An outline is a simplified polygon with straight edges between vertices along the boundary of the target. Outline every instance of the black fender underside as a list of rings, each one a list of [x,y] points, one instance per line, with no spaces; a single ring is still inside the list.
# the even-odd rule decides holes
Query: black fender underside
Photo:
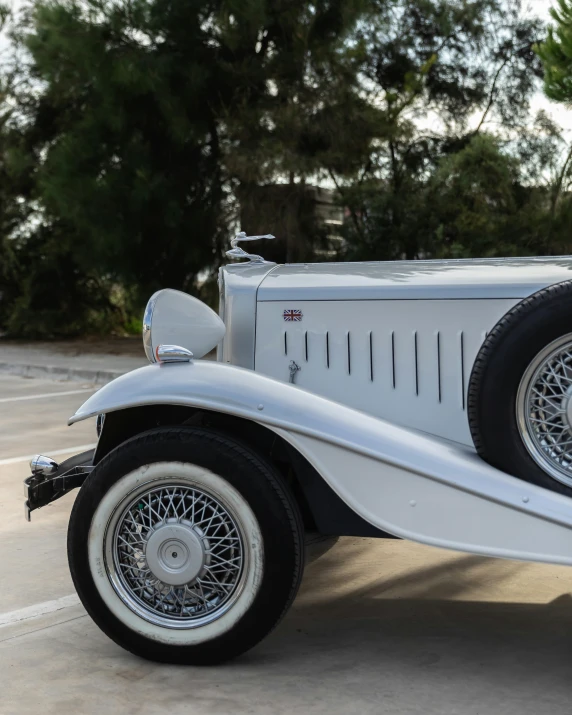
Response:
[[[120,410],[106,415],[94,459],[95,466],[108,453],[132,437],[159,426],[180,425],[184,424],[209,428],[233,437],[268,459],[275,465],[291,487],[302,512],[305,528],[309,531],[317,531],[325,535],[385,538],[397,538],[378,529],[367,522],[346,505],[314,468],[299,452],[271,430],[250,420],[208,411],[179,406],[163,405],[153,405]]]

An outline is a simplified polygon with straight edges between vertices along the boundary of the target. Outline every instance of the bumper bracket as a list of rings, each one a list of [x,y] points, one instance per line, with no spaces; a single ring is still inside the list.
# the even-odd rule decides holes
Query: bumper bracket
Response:
[[[34,474],[24,480],[25,506],[25,514],[27,521],[31,520],[31,512],[48,504],[60,498],[70,491],[81,486],[94,468],[93,463],[94,450],[79,454],[61,463],[55,473],[47,476],[40,474]]]

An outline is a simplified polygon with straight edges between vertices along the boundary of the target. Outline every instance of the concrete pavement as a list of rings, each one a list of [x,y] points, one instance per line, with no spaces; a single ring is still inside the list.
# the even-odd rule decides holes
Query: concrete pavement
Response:
[[[95,392],[96,387],[87,383],[56,382],[39,379],[28,379],[0,375],[0,460],[8,459],[37,452],[44,452],[56,449],[63,449],[96,441],[96,431],[93,419],[68,428],[67,421],[79,405]]]
[[[126,372],[148,364],[143,350],[141,339],[136,339],[110,344],[93,343],[82,344],[69,342],[57,343],[21,343],[0,341],[0,373],[4,373],[28,377],[50,378],[56,380],[70,380],[89,381],[95,384],[104,384]]]
[[[28,474],[26,460],[13,461],[41,449],[48,453],[94,442],[94,422],[65,427],[65,420],[91,391],[89,383],[72,385],[87,392],[70,395],[70,384],[0,376],[0,436],[0,715],[96,713],[231,715],[268,713],[430,715],[570,715],[570,671],[572,663],[572,574],[568,568],[487,559],[433,549],[406,542],[346,538],[306,570],[299,598],[279,628],[253,651],[228,665],[206,668],[182,668],[145,662],[121,650],[101,633],[73,598],[73,588],[67,569],[65,549],[66,527],[74,494],[32,514],[32,524],[24,522],[21,480]],[[44,604],[60,604],[44,615],[29,617]]]

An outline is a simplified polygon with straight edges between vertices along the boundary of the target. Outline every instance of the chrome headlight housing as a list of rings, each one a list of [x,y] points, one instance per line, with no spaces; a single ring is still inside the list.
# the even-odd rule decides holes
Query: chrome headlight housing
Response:
[[[203,357],[221,341],[225,333],[225,326],[222,320],[208,305],[185,293],[170,289],[164,289],[154,294],[148,302],[144,313],[142,334],[144,347],[147,358],[151,363],[160,362],[157,352],[161,345],[183,348],[191,352],[195,358]]]
[[[160,292],[160,291],[154,294],[149,300],[144,311],[142,334],[144,349],[148,360],[152,363],[157,362],[156,356],[152,346],[152,337],[151,333],[152,329],[152,321],[155,305]]]

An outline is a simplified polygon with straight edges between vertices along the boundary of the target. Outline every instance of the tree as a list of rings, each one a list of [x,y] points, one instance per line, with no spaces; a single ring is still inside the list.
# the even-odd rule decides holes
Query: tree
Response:
[[[82,238],[70,248],[77,262],[87,272],[95,264],[101,274],[138,290],[139,302],[157,287],[191,289],[197,273],[211,263],[224,215],[224,196],[220,172],[220,151],[210,88],[219,84],[209,59],[201,25],[201,3],[123,3],[89,0],[82,2],[36,4],[32,27],[24,39],[31,55],[29,71],[35,81],[28,93],[19,95],[19,106],[26,122],[20,148],[30,156],[20,161],[36,166],[34,179],[47,216],[70,226],[72,235]]]
[[[361,96],[359,77],[364,49],[355,39],[355,28],[370,17],[370,4],[364,0],[259,0],[250,3],[222,2],[215,22],[221,72],[229,72],[233,93],[225,95],[221,124],[224,170],[232,193],[243,207],[253,205],[258,208],[258,222],[243,227],[252,232],[272,231],[279,238],[264,249],[267,256],[281,262],[310,259],[319,239],[315,224],[308,220],[306,183],[323,175],[325,163],[333,163],[343,175],[356,172],[368,156],[370,139],[376,134],[381,114]]]
[[[535,48],[544,65],[544,88],[548,97],[569,106],[572,99],[572,2],[568,0],[558,0],[557,7],[551,9],[551,15],[555,24],[549,28],[547,38]],[[550,238],[569,233],[570,221],[572,214],[572,199],[569,194],[572,180],[572,147],[568,147],[559,165],[553,173],[553,179],[550,192],[550,210],[549,233]]]
[[[526,133],[531,97],[541,70],[532,48],[542,31],[540,22],[521,16],[520,2],[489,0],[454,2],[450,0],[396,0],[387,6],[380,6],[375,24],[362,29],[362,40],[367,48],[367,60],[363,69],[369,102],[381,108],[386,116],[382,131],[372,143],[369,157],[358,177],[347,182],[331,174],[351,215],[346,227],[347,250],[343,255],[354,258],[413,258],[439,255],[444,248],[442,235],[434,232],[441,222],[427,219],[427,196],[442,165],[452,167],[447,158],[462,153],[460,160],[467,160],[466,147],[473,146],[469,153],[492,148],[491,142],[473,143],[475,137],[492,130],[502,140],[495,151],[501,164],[506,162],[498,152],[518,154],[523,172],[526,152],[533,144],[518,141]],[[464,255],[479,255],[483,247],[470,232],[464,235],[458,231],[454,243]],[[471,162],[469,168],[477,171],[476,182],[481,181],[479,162]],[[505,253],[508,246],[499,243],[496,250]]]
[[[13,99],[17,77],[13,67],[7,62],[4,50],[0,55],[0,231],[0,330],[6,328],[10,320],[14,304],[20,295],[23,272],[19,248],[21,236],[30,217],[30,207],[21,194],[21,187],[12,165],[12,152],[14,145],[14,133],[13,129],[15,109]],[[9,12],[0,5],[0,31],[4,29],[9,17]]]
[[[198,274],[213,273],[222,259],[231,223],[237,219],[236,195],[245,202],[256,188],[286,179],[291,185],[295,208],[302,203],[305,179],[319,170],[323,152],[338,152],[337,165],[358,164],[368,147],[367,122],[376,113],[364,104],[357,92],[358,51],[347,39],[369,4],[363,0],[324,0],[311,4],[303,0],[258,0],[248,3],[229,0],[173,2],[169,0],[63,0],[48,2],[38,1],[14,37],[30,53],[15,100],[20,117],[12,159],[30,190],[29,198],[41,203],[43,236],[57,235],[86,282],[121,285],[138,307],[156,288],[168,286],[194,292]],[[314,231],[297,221],[288,242],[276,242],[276,258],[299,258]]]
[[[569,186],[572,158],[558,128],[542,114],[530,122],[530,99],[543,70],[533,47],[544,35],[542,23],[521,14],[521,0],[185,0],[33,0],[14,36],[21,51],[16,83],[11,84],[6,125],[0,124],[0,232],[4,204],[8,220],[0,242],[5,299],[2,325],[14,331],[56,335],[122,323],[156,288],[173,287],[209,295],[231,231],[248,215],[247,232],[275,232],[280,239],[264,247],[264,254],[279,261],[315,260],[322,238],[311,208],[310,185],[333,186],[347,215],[341,259],[377,259],[545,253],[568,251]],[[572,0],[560,5],[561,26],[540,48],[562,41]],[[565,64],[568,50],[562,45],[558,61]]]
[[[572,100],[572,2],[568,0],[558,0],[556,7],[549,11],[556,25],[549,27],[547,39],[536,46],[536,50],[544,65],[544,86],[546,94],[553,100],[570,104]]]
[[[317,146],[345,136],[346,147],[335,146],[341,159],[357,146],[367,150],[367,135],[355,135],[355,122],[366,116],[357,93],[356,50],[346,44],[350,32],[369,4],[364,0],[276,1],[190,0],[182,4],[165,0],[59,0],[47,2],[33,2],[12,34],[19,51],[19,85],[10,97],[16,119],[10,128],[9,160],[15,196],[28,213],[17,238],[5,244],[4,271],[8,276],[11,256],[19,272],[12,277],[3,326],[12,332],[42,335],[67,335],[96,326],[116,324],[121,312],[112,297],[119,290],[128,309],[138,310],[152,291],[167,286],[196,292],[198,275],[213,274],[223,257],[228,233],[238,216],[236,196],[246,202],[255,189],[287,179],[292,188],[290,212],[296,219],[288,242],[277,242],[276,258],[300,258],[314,232],[308,221],[301,221],[305,179],[320,165]]]
[[[427,224],[431,229],[435,254],[439,256],[451,257],[528,255],[535,252],[539,235],[537,218],[543,214],[538,203],[542,196],[536,187],[525,187],[520,182],[519,162],[517,157],[504,152],[498,139],[491,135],[479,133],[461,150],[444,158],[428,183],[426,208]]]

